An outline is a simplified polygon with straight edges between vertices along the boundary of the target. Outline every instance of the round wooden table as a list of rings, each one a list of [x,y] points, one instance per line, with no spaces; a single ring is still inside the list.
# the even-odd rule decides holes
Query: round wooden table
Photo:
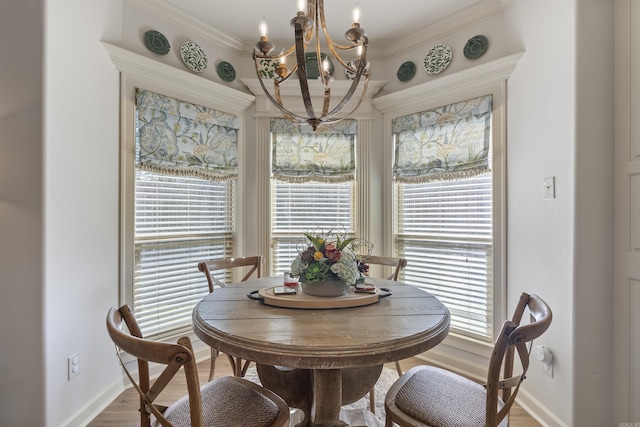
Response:
[[[267,277],[234,284],[217,290],[203,298],[195,307],[193,313],[193,325],[195,333],[203,342],[227,354],[256,362],[262,383],[282,396],[293,407],[302,407],[306,414],[306,423],[316,426],[336,426],[345,425],[339,420],[340,406],[365,395],[377,379],[383,364],[410,357],[428,350],[442,341],[449,332],[450,317],[447,308],[434,296],[413,286],[382,279],[371,279],[379,287],[388,288],[392,294],[370,305],[348,308],[324,309],[301,309],[271,306],[247,297],[251,291],[282,285],[283,277]]]

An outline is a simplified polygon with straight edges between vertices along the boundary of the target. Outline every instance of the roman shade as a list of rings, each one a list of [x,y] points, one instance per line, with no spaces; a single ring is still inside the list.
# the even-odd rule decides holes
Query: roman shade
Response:
[[[237,175],[237,137],[239,126],[239,120],[237,116],[142,89],[136,89],[139,133],[137,167],[142,170],[174,176],[190,176],[215,181],[234,179]]]
[[[272,171],[272,178],[287,182],[336,182],[354,180],[355,176],[355,140],[357,129],[357,122],[353,120],[344,120],[333,125],[324,125],[315,132],[307,125],[300,126],[286,119],[271,119],[271,132],[273,140]]]
[[[395,140],[395,163],[393,169],[394,178],[398,182],[423,182],[462,179],[481,174],[489,171],[489,156],[491,135],[490,126],[492,103],[492,96],[488,95],[397,118],[392,121],[392,130]]]

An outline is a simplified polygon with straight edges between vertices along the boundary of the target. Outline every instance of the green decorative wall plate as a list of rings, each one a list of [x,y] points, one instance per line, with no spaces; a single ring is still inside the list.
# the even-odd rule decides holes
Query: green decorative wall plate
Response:
[[[223,61],[218,63],[216,69],[218,74],[221,79],[227,82],[232,82],[236,76],[236,72],[234,68],[230,63]]]
[[[144,38],[144,43],[147,48],[152,52],[159,55],[166,55],[170,50],[170,45],[168,41],[165,36],[161,33],[157,31],[153,30],[145,31]]]

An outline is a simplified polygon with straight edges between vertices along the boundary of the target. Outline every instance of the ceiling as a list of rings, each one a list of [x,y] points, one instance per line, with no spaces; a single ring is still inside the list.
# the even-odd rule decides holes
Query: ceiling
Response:
[[[410,34],[438,21],[479,1],[480,0],[398,0],[392,3],[387,0],[364,0],[360,2],[343,0],[326,0],[325,5],[327,28],[335,42],[347,44],[343,34],[351,25],[351,11],[357,2],[361,12],[361,25],[366,31],[372,45],[376,43],[383,45],[400,40]],[[258,24],[263,15],[269,27],[269,38],[273,41],[292,41],[294,35],[288,21],[296,15],[296,0],[228,0],[223,2],[218,0],[164,0],[171,5],[188,13],[210,25],[214,28],[240,41],[257,41],[259,37]]]

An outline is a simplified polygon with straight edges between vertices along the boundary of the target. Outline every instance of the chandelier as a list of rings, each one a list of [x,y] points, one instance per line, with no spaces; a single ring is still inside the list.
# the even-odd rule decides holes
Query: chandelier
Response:
[[[284,117],[296,123],[307,123],[315,130],[322,124],[336,123],[352,114],[361,103],[365,95],[370,76],[369,65],[366,59],[368,39],[364,30],[360,27],[359,20],[360,11],[357,5],[352,11],[352,27],[345,32],[345,37],[351,44],[341,45],[333,41],[328,33],[326,25],[323,0],[297,0],[297,14],[290,22],[295,34],[295,43],[287,50],[273,56],[274,45],[269,41],[267,25],[263,17],[259,25],[260,39],[254,48],[253,56],[259,81],[267,97],[281,112]],[[326,46],[337,61],[352,76],[352,83],[343,98],[330,110],[331,90],[330,85],[333,80],[328,61],[321,53],[320,37],[322,33],[326,42]],[[309,90],[310,84],[307,74],[307,49],[310,44],[314,47],[319,75],[316,79],[321,82],[324,93],[321,113],[316,115]],[[292,112],[283,105],[279,87],[297,73],[306,116],[302,116]],[[273,94],[268,90],[264,80],[265,76],[260,71],[264,60],[277,62],[273,79]],[[355,106],[348,114],[336,117],[349,101],[358,87],[362,79],[363,87],[360,97]],[[353,60],[344,59],[340,54],[346,52],[354,53]],[[287,68],[287,59],[291,55],[296,62],[291,68]]]

